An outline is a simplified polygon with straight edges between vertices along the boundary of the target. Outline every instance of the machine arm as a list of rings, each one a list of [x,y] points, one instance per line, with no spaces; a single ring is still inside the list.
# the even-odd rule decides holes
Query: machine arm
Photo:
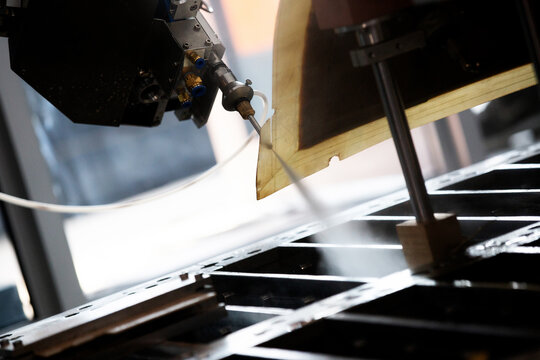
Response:
[[[124,124],[147,126],[159,126],[165,111],[174,111],[180,120],[193,119],[199,128],[207,122],[218,88],[224,93],[223,104],[228,111],[238,110],[244,118],[253,112],[249,102],[254,94],[248,83],[240,83],[222,60],[225,49],[219,38],[199,11],[204,3],[200,0],[98,0],[85,2],[68,0],[29,0],[17,8],[9,7],[6,0],[0,0],[0,34],[9,38],[11,68],[23,79],[75,123],[117,126]]]

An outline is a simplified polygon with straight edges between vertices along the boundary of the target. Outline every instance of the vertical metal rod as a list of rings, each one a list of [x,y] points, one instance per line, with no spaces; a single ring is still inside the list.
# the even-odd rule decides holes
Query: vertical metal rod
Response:
[[[399,92],[390,72],[388,65],[385,61],[380,61],[372,65],[373,70],[385,113],[387,118],[402,170],[410,197],[410,199],[417,222],[425,224],[434,221],[433,211],[431,206],[415,149]]]

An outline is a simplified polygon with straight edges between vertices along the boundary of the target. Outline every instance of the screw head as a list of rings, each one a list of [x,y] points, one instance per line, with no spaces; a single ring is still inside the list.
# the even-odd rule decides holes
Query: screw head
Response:
[[[211,45],[212,43],[213,42],[209,39],[206,39],[205,42],[206,45]]]
[[[189,49],[190,48],[190,44],[188,42],[184,42],[186,43],[182,43],[184,44],[182,45],[184,49]]]
[[[195,24],[193,28],[195,31],[199,31],[201,27],[200,24]]]

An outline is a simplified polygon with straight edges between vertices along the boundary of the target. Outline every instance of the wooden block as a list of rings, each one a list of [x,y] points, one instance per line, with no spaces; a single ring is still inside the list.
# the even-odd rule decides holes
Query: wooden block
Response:
[[[448,259],[457,248],[463,243],[464,239],[461,233],[459,224],[454,214],[435,214],[436,221],[428,224],[417,224],[416,220],[410,220],[397,225],[396,229],[398,234],[408,266],[413,271],[422,270],[431,264],[435,264]]]

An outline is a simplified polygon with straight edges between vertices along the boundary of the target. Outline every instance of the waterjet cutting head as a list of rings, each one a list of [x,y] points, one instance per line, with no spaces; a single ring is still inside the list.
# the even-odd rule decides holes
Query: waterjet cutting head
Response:
[[[254,119],[255,112],[250,102],[253,97],[254,93],[249,79],[243,83],[237,80],[231,69],[216,55],[212,54],[209,59],[208,64],[210,68],[210,73],[214,78],[223,94],[222,103],[223,107],[228,111],[238,111],[243,118],[250,121],[258,133],[260,133],[260,128]]]

